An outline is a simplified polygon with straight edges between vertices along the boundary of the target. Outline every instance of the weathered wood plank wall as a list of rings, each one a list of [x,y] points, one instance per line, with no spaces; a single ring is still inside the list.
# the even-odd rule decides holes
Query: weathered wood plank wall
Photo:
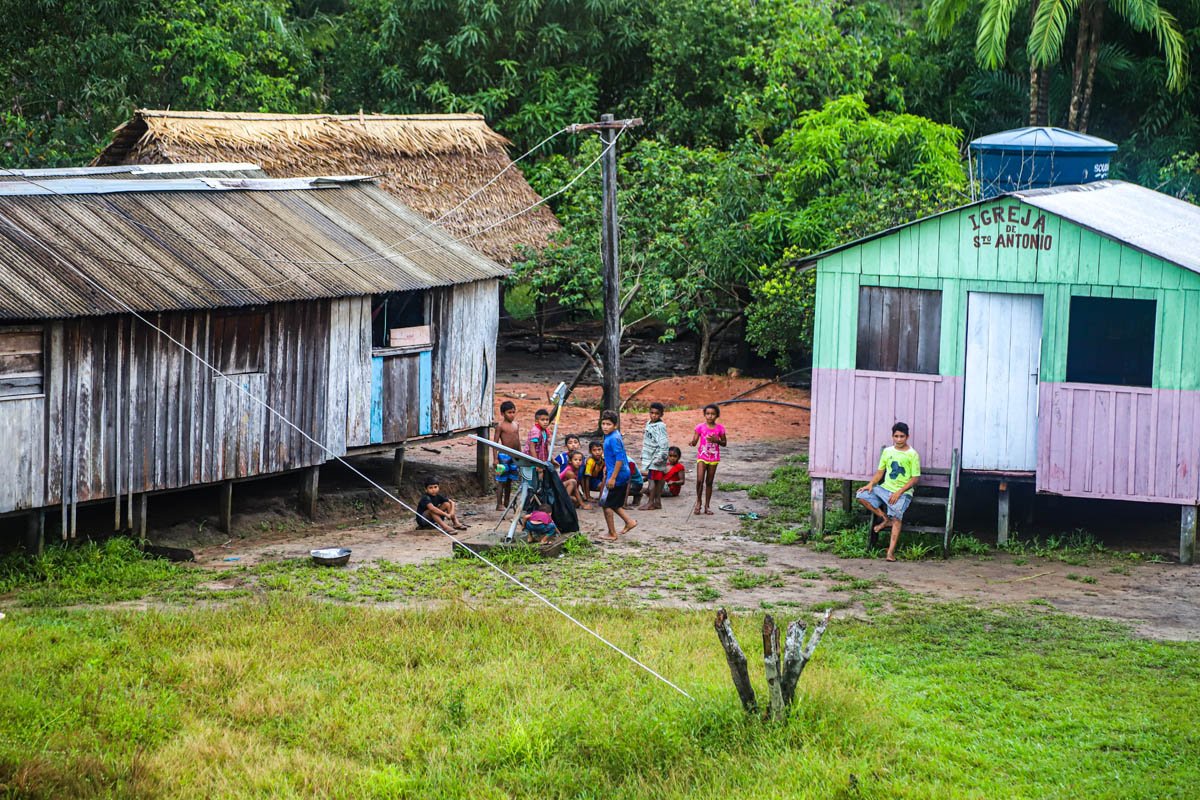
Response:
[[[499,294],[494,280],[485,280],[434,290],[432,312],[433,336],[432,429],[436,432],[469,429],[489,424],[492,420],[495,383],[496,345],[499,321]]]
[[[122,512],[128,520],[134,494],[280,472],[323,463],[328,455],[237,387],[258,396],[337,455],[369,443],[371,419],[371,297],[331,300],[300,302],[242,311],[246,318],[225,312],[164,313],[149,318],[169,335],[218,368],[229,371],[237,386],[217,376],[163,335],[128,316],[80,318],[46,324],[45,395],[0,400],[0,512],[128,496]],[[390,389],[384,414],[385,442],[398,444],[411,437],[474,428],[491,421],[498,306],[495,280],[433,290],[432,315],[436,339],[433,352],[385,358]]]

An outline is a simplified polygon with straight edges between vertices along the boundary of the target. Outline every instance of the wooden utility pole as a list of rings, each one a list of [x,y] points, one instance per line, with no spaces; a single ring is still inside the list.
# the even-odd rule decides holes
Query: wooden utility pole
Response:
[[[617,167],[616,138],[620,130],[641,125],[642,119],[614,120],[613,114],[603,114],[599,123],[571,125],[570,132],[598,131],[605,148],[602,164],[603,212],[601,243],[601,256],[603,272],[604,330],[600,350],[603,372],[602,409],[617,410],[620,406],[620,343],[622,328],[621,320],[620,279],[618,256]]]

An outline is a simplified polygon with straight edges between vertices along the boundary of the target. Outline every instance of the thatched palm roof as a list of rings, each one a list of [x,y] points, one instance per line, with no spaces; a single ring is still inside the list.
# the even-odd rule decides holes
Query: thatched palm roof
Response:
[[[405,205],[433,220],[442,216],[510,164],[506,139],[489,128],[481,116],[466,114],[442,115],[309,115],[139,110],[131,120],[115,130],[112,143],[92,162],[97,165],[251,161],[259,164],[271,177],[296,177],[326,174],[371,174]],[[472,200],[446,217],[440,225],[455,237],[470,235],[532,204],[539,199],[515,166]],[[559,225],[548,208],[542,206],[464,242],[500,263],[509,264],[518,259],[517,245],[542,248]]]

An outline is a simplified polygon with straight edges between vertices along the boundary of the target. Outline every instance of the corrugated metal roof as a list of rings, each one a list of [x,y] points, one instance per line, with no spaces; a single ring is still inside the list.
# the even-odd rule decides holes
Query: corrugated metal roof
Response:
[[[247,162],[233,163],[217,163],[147,164],[129,164],[99,167],[69,167],[26,169],[0,169],[0,181],[40,180],[61,177],[113,178],[118,177],[141,178],[160,178],[164,176],[183,175],[217,177],[229,176],[252,177],[268,177],[259,165]]]
[[[60,179],[11,181],[0,183],[0,196],[32,196],[163,192],[218,191],[284,191],[328,188],[336,185],[371,181],[370,176],[330,176],[326,177],[273,179],[261,178],[211,178],[207,177],[171,178],[166,177],[149,182],[123,179],[98,180],[90,178],[64,178]]]
[[[1084,227],[1117,240],[1137,249],[1196,272],[1200,272],[1200,207],[1159,192],[1135,184],[1118,181],[1101,181],[1090,183],[1021,191],[1011,194],[1024,202],[1067,219]]]
[[[1005,197],[1014,197],[1139,250],[1200,274],[1200,207],[1139,185],[1113,180],[1020,191],[967,204],[892,227],[793,261],[795,265],[810,264],[832,254],[887,236],[904,228],[977,206],[998,202]]]
[[[507,270],[423,219],[370,181],[322,183],[297,179],[234,181],[255,186],[213,186],[213,180],[196,179],[183,191],[172,188],[178,180],[146,181],[94,180],[100,187],[122,185],[119,192],[66,194],[57,190],[81,180],[27,182],[19,194],[12,183],[0,184],[0,319],[55,318],[123,312],[122,302],[141,312],[248,305],[425,288],[502,277]],[[121,298],[115,302],[90,282]]]

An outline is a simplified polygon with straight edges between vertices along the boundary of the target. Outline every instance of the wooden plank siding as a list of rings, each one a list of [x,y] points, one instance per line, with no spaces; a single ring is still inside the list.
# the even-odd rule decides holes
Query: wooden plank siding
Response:
[[[268,412],[254,397],[260,398],[337,456],[371,442],[371,296],[263,305],[255,309],[161,313],[147,316],[166,336],[124,315],[76,318],[44,324],[43,395],[0,398],[0,513],[64,503],[63,519],[70,525],[70,504],[124,497],[116,523],[130,519],[132,495],[281,472],[321,464],[329,457],[323,448]],[[491,422],[499,303],[495,279],[432,290],[433,351],[382,358],[390,385],[383,414],[384,443],[400,443],[412,437],[473,429]],[[234,370],[227,380],[215,374],[169,339],[182,343],[203,360]]]

